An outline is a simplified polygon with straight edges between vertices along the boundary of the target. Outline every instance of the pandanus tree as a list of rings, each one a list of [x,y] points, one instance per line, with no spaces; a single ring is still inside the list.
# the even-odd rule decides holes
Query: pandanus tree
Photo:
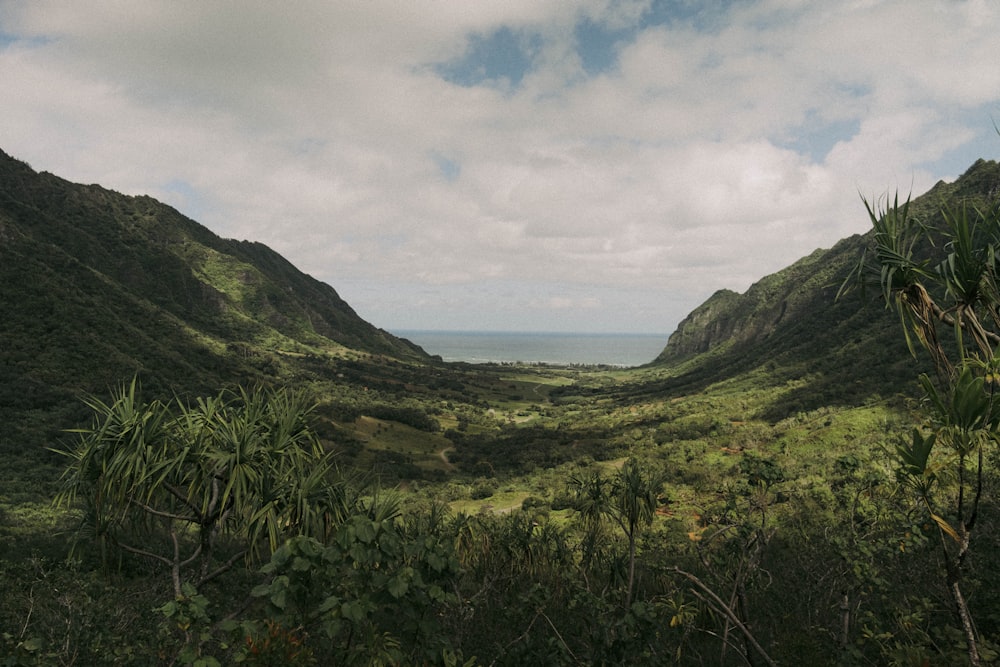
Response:
[[[92,397],[86,401],[93,412],[93,425],[78,431],[78,441],[64,453],[70,460],[57,501],[69,504],[79,503],[83,510],[82,530],[98,541],[105,556],[115,548],[163,565],[169,571],[175,594],[180,598],[184,581],[198,587],[232,568],[241,559],[251,562],[270,555],[290,534],[323,537],[347,514],[344,486],[335,480],[332,458],[326,454],[308,423],[312,406],[304,394],[285,390],[238,390],[184,404],[180,400],[143,402],[135,380],[117,390],[109,403]]]
[[[642,531],[652,523],[659,502],[658,498],[663,486],[663,478],[654,471],[644,470],[639,461],[629,458],[612,478],[607,478],[597,471],[588,476],[574,478],[569,481],[575,492],[574,505],[583,520],[588,535],[593,536],[600,532],[604,520],[608,520],[620,530],[627,542],[627,571],[623,601],[626,608],[630,607],[633,601],[638,541]]]
[[[1000,375],[1000,200],[977,207],[967,202],[956,208],[942,207],[938,224],[915,219],[908,200],[900,205],[898,197],[882,206],[864,201],[873,228],[869,247],[841,291],[876,282],[887,306],[897,309],[906,341],[912,353],[923,347],[933,364],[935,374],[919,376],[926,399],[927,424],[896,446],[899,477],[927,513],[938,531],[947,587],[953,600],[955,614],[964,634],[970,664],[981,663],[980,641],[962,586],[974,530],[984,499],[988,460],[986,449],[1000,440],[1000,413],[995,394]]]

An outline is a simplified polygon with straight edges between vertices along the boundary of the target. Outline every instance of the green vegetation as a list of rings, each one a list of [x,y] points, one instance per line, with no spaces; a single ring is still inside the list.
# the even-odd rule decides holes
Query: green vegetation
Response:
[[[907,206],[871,212],[876,231],[811,255],[741,294],[721,293],[690,315],[657,362],[637,369],[445,364],[363,322],[328,288],[307,277],[262,245],[225,241],[155,201],[67,183],[0,155],[0,263],[3,323],[0,506],[0,665],[533,664],[911,665],[996,663],[1000,632],[1000,576],[989,557],[1000,546],[995,410],[997,194],[1000,166],[981,161],[955,184],[942,184]],[[913,358],[892,312],[838,287],[852,280],[865,247],[877,261],[878,291],[918,325]]]
[[[892,207],[878,212],[866,201],[873,228],[873,265],[859,264],[858,277],[874,276],[886,301],[897,307],[909,345],[917,340],[933,361],[936,375],[921,374],[928,421],[922,428],[914,428],[911,438],[896,445],[900,478],[938,529],[946,584],[951,595],[957,620],[964,634],[970,665],[980,665],[986,651],[994,658],[997,652],[980,636],[964,591],[967,564],[970,560],[973,532],[984,504],[990,502],[992,470],[986,454],[1000,441],[1000,412],[994,404],[996,383],[1000,382],[1000,281],[996,270],[1000,247],[1000,200],[982,208],[969,201],[941,207],[942,226],[930,228],[909,217],[909,200],[900,206],[897,198]]]
[[[95,414],[95,425],[81,431],[79,443],[64,453],[70,460],[64,477],[66,485],[55,501],[82,508],[81,536],[98,543],[105,558],[113,548],[137,555],[168,568],[175,596],[182,597],[182,580],[198,588],[229,571],[240,558],[252,564],[265,546],[272,553],[288,535],[327,536],[330,525],[342,521],[346,513],[344,493],[332,475],[333,463],[305,422],[311,409],[300,396],[283,391],[257,391],[199,399],[195,405],[140,402],[135,381],[118,391],[110,404],[95,399],[88,403]]]

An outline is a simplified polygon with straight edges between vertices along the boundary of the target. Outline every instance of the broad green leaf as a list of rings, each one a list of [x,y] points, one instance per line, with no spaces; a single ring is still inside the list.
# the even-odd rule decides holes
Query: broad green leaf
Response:
[[[896,452],[906,474],[916,477],[922,477],[927,471],[927,463],[936,438],[935,434],[930,434],[926,437],[915,427],[912,432],[909,444],[903,440],[896,445]]]
[[[279,609],[284,609],[286,605],[286,597],[287,593],[286,589],[282,588],[274,592],[273,592],[269,599],[272,604]]]
[[[365,609],[361,602],[356,600],[343,603],[341,606],[341,616],[344,618],[354,622],[359,622],[365,619]]]
[[[389,580],[386,588],[392,597],[398,599],[404,595],[405,595],[409,587],[408,582],[401,576],[396,576]]]
[[[339,608],[342,603],[341,599],[337,596],[331,595],[326,598],[321,604],[318,609],[319,613],[323,613]]]
[[[364,544],[369,544],[374,541],[377,533],[376,527],[371,521],[359,517],[360,520],[355,523],[356,538]]]

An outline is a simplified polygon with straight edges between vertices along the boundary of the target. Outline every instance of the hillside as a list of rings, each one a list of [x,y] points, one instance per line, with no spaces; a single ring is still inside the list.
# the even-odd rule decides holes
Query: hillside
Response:
[[[775,274],[764,277],[742,294],[724,290],[717,292],[682,321],[653,365],[681,369],[670,386],[692,388],[766,367],[781,380],[807,378],[811,380],[799,393],[799,406],[805,409],[878,394],[888,395],[913,378],[913,361],[899,333],[897,315],[883,306],[876,293],[851,292],[838,299],[837,293],[870,241],[870,234],[847,237],[828,250],[817,250]],[[980,159],[953,183],[940,182],[925,194],[914,198],[911,208],[917,218],[929,225],[941,225],[939,207],[964,202],[979,206],[996,198],[1000,188],[1000,164]],[[857,202],[859,219],[867,216],[861,201]]]
[[[138,372],[149,390],[164,393],[212,390],[241,381],[264,381],[310,354],[346,358],[370,355],[416,360],[428,358],[421,349],[363,321],[331,287],[303,274],[273,250],[259,243],[222,239],[203,226],[148,196],[130,197],[98,186],[75,184],[48,173],[36,173],[28,165],[0,152],[0,338],[0,407],[8,424],[12,414],[44,413],[77,404],[81,392],[105,393],[109,387]],[[50,428],[66,421],[39,420]]]

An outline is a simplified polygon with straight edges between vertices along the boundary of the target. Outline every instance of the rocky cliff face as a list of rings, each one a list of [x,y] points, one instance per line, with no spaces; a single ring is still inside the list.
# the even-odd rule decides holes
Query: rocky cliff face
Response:
[[[847,258],[862,248],[861,236],[843,241],[832,250],[818,250],[778,273],[766,277],[754,284],[742,295],[725,289],[718,291],[686,317],[671,336],[658,362],[678,361],[713,350],[734,348],[763,342],[779,331],[781,327],[831,307],[837,286],[831,288],[830,281],[833,275],[845,276],[848,269]]]
[[[677,329],[669,338],[667,346],[662,354],[661,359],[683,358],[706,352],[716,345],[729,340],[737,333],[736,313],[741,303],[740,295],[730,290],[719,290],[682,320]]]

